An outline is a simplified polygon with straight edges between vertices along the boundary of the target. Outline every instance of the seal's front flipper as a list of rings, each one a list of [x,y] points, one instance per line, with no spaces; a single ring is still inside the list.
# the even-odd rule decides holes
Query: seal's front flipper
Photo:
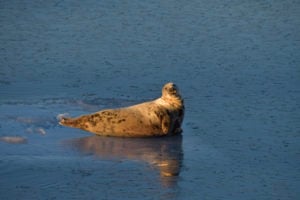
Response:
[[[162,130],[164,134],[165,135],[169,134],[170,130],[171,122],[170,117],[167,115],[163,117],[161,126],[162,128]]]

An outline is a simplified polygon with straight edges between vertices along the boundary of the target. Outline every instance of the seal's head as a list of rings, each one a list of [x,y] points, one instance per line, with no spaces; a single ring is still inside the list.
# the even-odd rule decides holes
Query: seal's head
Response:
[[[183,101],[179,92],[179,90],[176,84],[175,84],[171,82],[170,82],[166,84],[165,84],[163,88],[162,89],[162,99],[163,99],[167,101],[178,101],[178,103],[183,103]]]
[[[162,90],[162,96],[171,97],[176,97],[180,96],[178,87],[176,86],[177,85],[171,82],[170,82],[166,84],[165,84]]]

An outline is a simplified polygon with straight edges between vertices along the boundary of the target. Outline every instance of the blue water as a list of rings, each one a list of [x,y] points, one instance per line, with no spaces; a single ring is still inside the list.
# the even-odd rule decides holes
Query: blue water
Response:
[[[300,128],[299,124],[300,118],[300,67],[300,19],[299,15],[300,5],[299,1],[219,1],[215,0],[167,1],[47,1],[0,1],[0,199],[241,199],[300,199],[299,187],[300,183]],[[182,138],[155,139],[143,140],[95,137],[86,132],[59,126],[56,117],[64,113],[74,116],[97,111],[104,108],[112,108],[130,105],[159,97],[163,84],[172,80],[178,85],[185,100],[186,109]],[[172,172],[174,176],[165,176]]]

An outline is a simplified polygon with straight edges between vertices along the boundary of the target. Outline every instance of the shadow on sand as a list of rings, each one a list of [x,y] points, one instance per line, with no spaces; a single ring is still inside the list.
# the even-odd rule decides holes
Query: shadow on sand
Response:
[[[88,154],[92,154],[101,159],[123,159],[136,160],[140,161],[147,162],[150,166],[159,171],[161,181],[163,186],[170,187],[176,185],[177,179],[181,169],[183,159],[182,142],[182,135],[165,137],[149,138],[119,138],[113,137],[93,136],[74,139],[68,140],[64,142],[65,145],[70,146],[78,150],[82,153]]]

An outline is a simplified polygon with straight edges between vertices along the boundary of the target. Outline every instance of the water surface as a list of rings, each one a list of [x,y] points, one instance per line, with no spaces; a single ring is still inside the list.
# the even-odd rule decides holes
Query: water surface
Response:
[[[10,1],[0,1],[0,195],[0,199],[294,199],[300,198],[299,188],[300,183],[299,113],[300,91],[299,1],[284,1],[157,1],[90,1],[84,3],[80,1]],[[182,137],[154,139],[128,139],[95,137],[84,131],[62,127],[57,124],[57,115],[65,113],[74,116],[103,109],[130,105],[159,97],[163,83],[174,81],[179,87],[185,100],[186,109]]]

